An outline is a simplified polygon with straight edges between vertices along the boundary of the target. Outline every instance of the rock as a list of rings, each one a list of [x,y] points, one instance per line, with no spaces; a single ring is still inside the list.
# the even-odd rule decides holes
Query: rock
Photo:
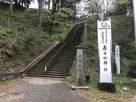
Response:
[[[121,84],[124,82],[120,81],[120,85]]]
[[[128,90],[127,87],[123,87],[123,91],[127,91]]]
[[[14,79],[16,77],[13,75],[9,76],[8,75],[7,79]]]
[[[3,81],[5,81],[7,79],[3,77],[2,80]]]
[[[16,72],[11,68],[10,67],[9,72]]]
[[[136,79],[132,79],[134,80],[132,81],[136,83]]]
[[[132,85],[130,86],[135,88],[136,86],[136,79],[133,79],[130,85]]]

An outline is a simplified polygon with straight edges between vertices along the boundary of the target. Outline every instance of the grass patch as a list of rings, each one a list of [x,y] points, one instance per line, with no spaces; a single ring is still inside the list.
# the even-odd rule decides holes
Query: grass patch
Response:
[[[90,82],[87,83],[84,77],[84,74],[83,77],[83,83],[88,86],[89,86],[89,90],[77,90],[77,92],[88,99],[92,102],[131,102],[131,98],[132,99],[135,94],[136,96],[136,88],[131,86],[132,85],[128,83],[131,83],[133,79],[125,76],[126,75],[121,75],[119,76],[115,75],[113,76],[113,80],[115,84],[116,89],[116,93],[110,93],[102,91],[101,91],[97,88],[97,84],[99,81],[99,79],[98,72],[94,70],[95,71],[91,71],[90,76],[91,74]],[[67,77],[65,81],[63,82],[70,88],[71,85],[75,85],[76,83],[76,71],[74,68],[71,72],[71,76]],[[123,89],[126,88],[126,90]]]
[[[4,92],[8,91],[8,89],[12,87],[14,85],[21,82],[21,79],[17,78],[19,79],[10,80],[2,82],[0,82],[0,92]]]

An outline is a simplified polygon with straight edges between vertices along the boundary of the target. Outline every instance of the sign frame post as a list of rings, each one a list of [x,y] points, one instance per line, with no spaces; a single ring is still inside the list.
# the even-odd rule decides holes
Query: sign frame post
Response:
[[[100,90],[107,91],[114,93],[115,93],[115,84],[113,84],[113,80],[112,76],[113,78],[112,72],[113,74],[112,67],[112,43],[111,28],[111,21],[110,19],[106,21],[101,21],[97,20],[97,26],[98,42],[98,47],[99,63],[99,80],[98,87]]]

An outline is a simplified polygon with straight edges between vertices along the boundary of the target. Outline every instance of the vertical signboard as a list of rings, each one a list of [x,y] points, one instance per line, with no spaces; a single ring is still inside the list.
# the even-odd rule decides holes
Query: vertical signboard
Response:
[[[119,45],[116,45],[115,48],[115,59],[117,70],[117,74],[120,74],[120,50]]]
[[[111,30],[111,20],[105,21],[99,21],[98,19],[97,23],[98,39],[98,46],[99,62],[99,70],[100,68],[99,79],[100,83],[112,83],[112,69],[111,65],[112,67],[111,63],[112,49],[112,45]]]

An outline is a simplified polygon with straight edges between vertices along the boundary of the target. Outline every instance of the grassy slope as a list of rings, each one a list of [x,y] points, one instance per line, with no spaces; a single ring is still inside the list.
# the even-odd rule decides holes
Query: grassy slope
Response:
[[[62,15],[66,15],[67,16],[63,18],[63,17],[57,14],[56,13],[56,18],[55,18],[53,27],[50,28],[53,29],[53,32],[48,33],[48,29],[45,30],[45,28],[48,28],[48,25],[45,26],[44,24],[51,18],[51,15],[47,13],[45,15],[44,13],[47,12],[51,12],[49,11],[43,11],[43,17],[42,21],[43,21],[42,27],[41,31],[37,32],[37,10],[31,10],[27,9],[23,10],[17,8],[19,7],[14,8],[12,17],[11,26],[11,30],[9,30],[7,29],[7,25],[8,11],[9,5],[7,4],[0,3],[0,26],[3,30],[5,32],[0,33],[0,47],[1,45],[0,51],[2,48],[5,49],[7,52],[8,50],[8,54],[6,51],[3,55],[0,55],[0,71],[15,71],[21,69],[19,68],[23,68],[27,64],[34,58],[40,54],[45,50],[52,44],[54,44],[57,40],[58,42],[58,36],[63,37],[67,34],[67,32],[71,25],[71,23],[67,20],[65,19],[69,16],[62,12],[61,13]],[[50,34],[51,36],[50,42],[48,38]],[[58,16],[59,18],[59,19],[57,18]],[[57,24],[57,26],[54,25]],[[61,18],[61,22],[60,20]]]

